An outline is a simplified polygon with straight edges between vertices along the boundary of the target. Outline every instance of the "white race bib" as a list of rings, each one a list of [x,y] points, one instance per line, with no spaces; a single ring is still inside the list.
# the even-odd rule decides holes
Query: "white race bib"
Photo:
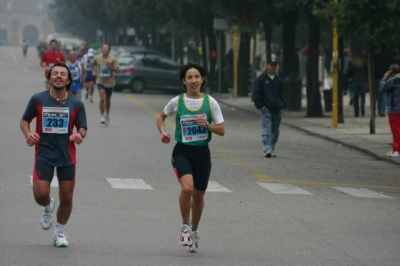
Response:
[[[111,75],[111,69],[106,66],[107,65],[101,64],[100,67],[100,77],[110,77]]]
[[[197,115],[186,115],[180,117],[180,123],[182,131],[182,142],[185,143],[203,140],[206,140],[208,137],[208,130],[197,124],[195,120]]]
[[[45,133],[67,134],[68,132],[69,120],[69,108],[67,107],[43,107],[42,114],[42,132]]]

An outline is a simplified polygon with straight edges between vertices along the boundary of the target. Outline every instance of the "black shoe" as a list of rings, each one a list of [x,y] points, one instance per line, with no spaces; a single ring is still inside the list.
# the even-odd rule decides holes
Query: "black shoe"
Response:
[[[268,158],[273,158],[278,157],[276,155],[270,152],[269,152],[265,154],[265,157]]]
[[[379,116],[384,117],[385,117],[385,114],[380,112],[379,111]]]
[[[350,99],[349,105],[353,105],[353,103],[354,99],[352,99],[354,98]]]

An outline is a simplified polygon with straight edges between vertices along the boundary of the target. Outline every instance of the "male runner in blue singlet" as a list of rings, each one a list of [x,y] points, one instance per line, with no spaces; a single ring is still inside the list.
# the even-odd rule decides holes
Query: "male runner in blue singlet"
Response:
[[[68,57],[69,61],[68,60],[67,65],[71,73],[72,77],[72,83],[70,86],[71,93],[75,95],[77,98],[81,98],[82,88],[83,90],[83,84],[82,84],[86,77],[86,71],[82,63],[77,60],[77,56],[76,51],[73,50],[69,51]]]

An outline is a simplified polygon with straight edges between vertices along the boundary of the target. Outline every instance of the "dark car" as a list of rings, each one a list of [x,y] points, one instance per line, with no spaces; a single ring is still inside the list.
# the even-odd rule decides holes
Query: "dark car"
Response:
[[[115,91],[119,92],[127,88],[132,92],[136,93],[140,93],[146,90],[159,90],[175,92],[176,91],[182,91],[183,87],[179,77],[180,65],[171,59],[159,55],[147,54],[146,55],[140,54],[132,56],[118,57],[119,67],[119,73],[115,74],[115,78],[116,82]]]

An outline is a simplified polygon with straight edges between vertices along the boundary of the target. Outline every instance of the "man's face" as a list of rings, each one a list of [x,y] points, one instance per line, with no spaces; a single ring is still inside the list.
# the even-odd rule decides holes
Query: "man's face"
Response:
[[[107,44],[103,44],[102,47],[102,54],[105,56],[107,56],[109,52],[110,48]]]
[[[266,70],[269,75],[275,75],[277,67],[277,64],[267,64]]]
[[[50,44],[50,48],[54,53],[57,49],[57,42],[51,42]]]
[[[77,60],[77,55],[75,51],[71,50],[68,55],[68,57],[69,61],[73,63],[74,62]]]
[[[50,83],[54,89],[60,91],[66,88],[66,87],[70,82],[68,75],[68,70],[64,67],[58,66],[56,66],[51,69],[50,82]]]

